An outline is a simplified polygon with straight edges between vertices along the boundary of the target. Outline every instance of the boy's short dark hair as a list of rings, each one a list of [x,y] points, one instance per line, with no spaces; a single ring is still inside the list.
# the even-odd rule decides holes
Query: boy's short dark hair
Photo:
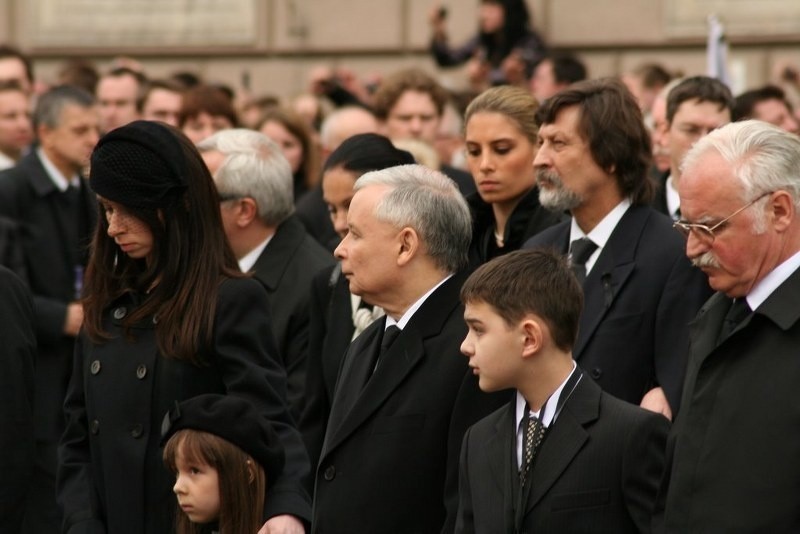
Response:
[[[732,112],[735,104],[731,91],[724,83],[717,79],[706,76],[695,76],[683,80],[670,91],[667,98],[667,122],[671,124],[681,104],[687,101],[696,100],[701,103],[708,102],[717,104],[720,111],[727,109]]]
[[[576,338],[583,301],[582,289],[564,256],[553,251],[537,249],[515,251],[497,258],[479,267],[465,282],[461,291],[461,299],[464,304],[482,302],[489,304],[510,325],[517,323],[526,315],[533,313],[542,318],[549,328],[556,346],[565,351],[571,350]]]

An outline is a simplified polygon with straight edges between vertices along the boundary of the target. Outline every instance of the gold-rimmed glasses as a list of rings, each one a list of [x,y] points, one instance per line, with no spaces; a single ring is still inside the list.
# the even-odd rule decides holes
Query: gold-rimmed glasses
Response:
[[[715,232],[723,228],[725,224],[734,217],[765,197],[772,194],[773,190],[762,194],[735,211],[731,214],[712,226],[699,223],[691,223],[684,220],[680,220],[673,223],[673,227],[688,239],[690,233],[694,232],[696,238],[704,245],[709,246],[714,242],[716,236]]]

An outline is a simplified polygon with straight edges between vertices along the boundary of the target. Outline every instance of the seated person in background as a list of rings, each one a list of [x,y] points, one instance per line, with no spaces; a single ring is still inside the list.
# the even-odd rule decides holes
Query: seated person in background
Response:
[[[469,331],[461,347],[483,391],[490,392],[510,388],[517,389],[516,399],[472,426],[465,435],[460,458],[459,499],[456,533],[530,532],[543,533],[586,532],[612,532],[618,534],[650,531],[650,521],[664,463],[664,452],[669,425],[664,417],[621,401],[604,392],[572,359],[571,349],[575,341],[583,299],[581,289],[566,260],[548,251],[522,251],[511,252],[480,267],[465,283],[461,291]]]

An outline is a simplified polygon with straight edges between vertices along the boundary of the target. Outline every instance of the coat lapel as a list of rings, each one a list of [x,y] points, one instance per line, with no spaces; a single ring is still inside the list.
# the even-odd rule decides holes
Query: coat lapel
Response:
[[[580,381],[566,403],[558,418],[548,431],[548,435],[543,443],[533,465],[532,483],[526,509],[526,514],[543,498],[569,465],[588,439],[588,433],[584,427],[598,418],[601,390],[592,380],[584,376]]]
[[[615,228],[584,283],[584,310],[581,316],[578,335],[573,353],[576,360],[580,360],[583,350],[591,339],[595,331],[604,318],[635,268],[635,257],[641,235],[651,212],[650,208],[632,205],[625,213]]]
[[[369,364],[364,347],[378,347],[386,320],[375,322],[351,345],[337,386],[322,457],[334,449],[368,420],[406,379],[426,356],[424,340],[441,332],[446,321],[459,305],[458,293],[465,278],[465,274],[457,274],[442,284],[420,307],[392,345],[363,389],[358,381],[365,371],[364,366]]]

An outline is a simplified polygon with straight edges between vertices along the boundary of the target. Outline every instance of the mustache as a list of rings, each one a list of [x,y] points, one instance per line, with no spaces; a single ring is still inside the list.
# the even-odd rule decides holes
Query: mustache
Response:
[[[691,259],[691,263],[694,267],[701,268],[707,267],[716,268],[720,267],[719,263],[716,257],[709,251],[702,254],[701,256]]]
[[[538,169],[536,172],[536,176],[537,182],[546,182],[551,184],[557,187],[563,186],[563,183],[558,174],[550,170],[546,169]]]

